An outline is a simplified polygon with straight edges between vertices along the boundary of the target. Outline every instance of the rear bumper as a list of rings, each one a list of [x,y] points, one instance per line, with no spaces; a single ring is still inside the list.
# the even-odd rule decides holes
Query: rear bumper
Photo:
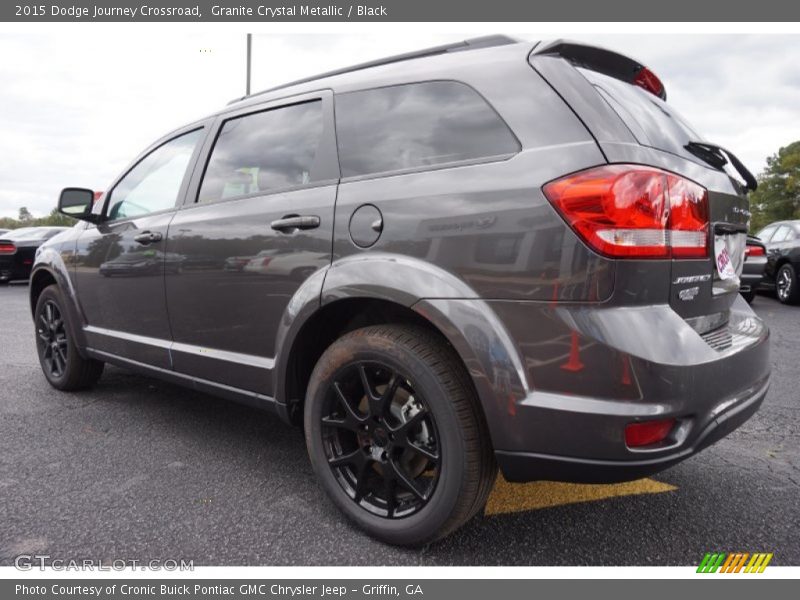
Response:
[[[733,430],[756,411],[767,391],[770,376],[769,329],[738,293],[730,300],[727,325],[701,335],[667,304],[624,306],[496,300],[429,300],[417,310],[438,322],[464,360],[480,398],[499,465],[508,480],[623,481],[656,472],[694,454]],[[624,429],[630,423],[675,418],[676,425],[664,441],[647,447],[628,448]]]
[[[0,258],[0,281],[5,281],[29,279],[32,268],[32,264],[24,264],[23,258],[15,254],[15,255]]]
[[[731,405],[726,411],[712,418],[692,442],[673,451],[653,457],[644,455],[626,460],[604,460],[521,452],[496,451],[498,464],[507,480],[517,482],[537,480],[546,480],[585,483],[610,483],[634,480],[659,472],[688,458],[726,436],[748,420],[758,409],[766,396],[769,386],[768,379],[745,397],[727,400],[722,403]]]
[[[767,392],[770,377],[769,330],[741,297],[735,296],[726,326],[701,335],[667,305],[629,307],[556,306],[549,308],[507,303],[494,305],[504,323],[515,322],[514,335],[530,388],[511,406],[505,403],[502,438],[493,436],[498,461],[507,479],[515,481],[548,480],[591,482],[625,481],[658,472],[700,451],[742,424],[757,410]],[[625,443],[625,428],[630,423],[674,418],[677,423],[665,441],[650,446],[631,448]],[[520,326],[519,311],[540,310],[540,314],[529,321],[537,326]]]

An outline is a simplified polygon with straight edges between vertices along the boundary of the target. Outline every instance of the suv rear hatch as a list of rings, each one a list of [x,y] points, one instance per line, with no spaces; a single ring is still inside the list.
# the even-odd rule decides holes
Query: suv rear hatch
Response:
[[[706,252],[686,259],[673,251],[671,261],[670,306],[702,333],[718,327],[724,323],[739,290],[739,276],[743,267],[747,226],[749,218],[747,188],[755,189],[755,179],[732,153],[705,141],[683,117],[666,102],[666,89],[654,73],[636,61],[608,50],[569,42],[559,41],[537,45],[530,57],[530,63],[565,101],[591,132],[608,162],[656,168],[702,186],[707,192],[706,227]]]

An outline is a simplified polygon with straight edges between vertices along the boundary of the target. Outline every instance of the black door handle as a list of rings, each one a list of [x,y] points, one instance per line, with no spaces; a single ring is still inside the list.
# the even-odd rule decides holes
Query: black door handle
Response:
[[[287,215],[280,219],[271,222],[270,226],[274,230],[289,233],[295,230],[299,230],[313,229],[319,227],[321,222],[319,217],[308,215],[304,216],[296,215]]]
[[[144,245],[148,245],[151,243],[157,242],[162,240],[162,234],[158,232],[153,232],[145,231],[135,236],[134,239],[137,242]]]

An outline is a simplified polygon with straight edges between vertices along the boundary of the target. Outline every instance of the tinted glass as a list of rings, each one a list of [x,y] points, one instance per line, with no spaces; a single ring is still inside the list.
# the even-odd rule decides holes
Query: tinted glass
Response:
[[[36,240],[46,240],[67,229],[68,228],[54,228],[46,227],[32,228],[28,227],[10,231],[2,236],[5,239],[11,239],[31,241]]]
[[[476,91],[464,84],[456,82],[439,81],[388,87],[338,95],[336,101],[337,136],[342,174],[344,177],[417,168],[519,152],[519,143],[499,116]]]
[[[689,141],[701,141],[702,139],[679,113],[673,107],[654,95],[639,87],[587,69],[579,69],[594,86],[625,123],[636,138],[639,143],[675,154],[694,157],[684,147]]]
[[[37,235],[38,228],[33,228],[27,227],[25,228],[21,228],[14,230],[12,230],[7,233],[3,235],[4,239],[35,239]]]
[[[790,235],[791,231],[788,225],[781,225],[778,229],[770,241],[773,243],[781,242],[790,239]]]
[[[323,117],[321,100],[307,103],[260,112],[228,120],[221,129],[210,157],[199,195],[199,202],[209,202],[306,184],[314,181],[314,166],[322,137]]]
[[[770,241],[770,238],[774,232],[776,228],[775,226],[768,226],[755,235],[763,241],[766,242]]]
[[[183,180],[192,155],[197,144],[202,138],[203,130],[196,130],[169,141],[155,149],[136,165],[117,185],[111,193],[108,214],[110,219],[119,219],[138,216],[173,207],[176,203]]]

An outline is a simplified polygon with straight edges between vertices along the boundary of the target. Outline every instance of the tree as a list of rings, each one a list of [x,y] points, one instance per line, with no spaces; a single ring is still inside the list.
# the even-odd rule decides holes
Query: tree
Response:
[[[780,148],[778,152],[767,159],[767,167],[764,172],[759,175],[759,185],[757,190],[751,194],[750,199],[752,216],[751,225],[751,230],[755,232],[771,222],[780,220],[800,218],[800,141],[796,141],[785,147]]]
[[[43,218],[37,219],[37,225],[48,226],[62,226],[71,227],[76,223],[76,219],[65,215],[59,212],[57,208],[53,208],[48,216]]]
[[[28,207],[22,207],[19,209],[19,213],[18,220],[22,223],[26,223],[33,220],[33,216],[27,208]]]

